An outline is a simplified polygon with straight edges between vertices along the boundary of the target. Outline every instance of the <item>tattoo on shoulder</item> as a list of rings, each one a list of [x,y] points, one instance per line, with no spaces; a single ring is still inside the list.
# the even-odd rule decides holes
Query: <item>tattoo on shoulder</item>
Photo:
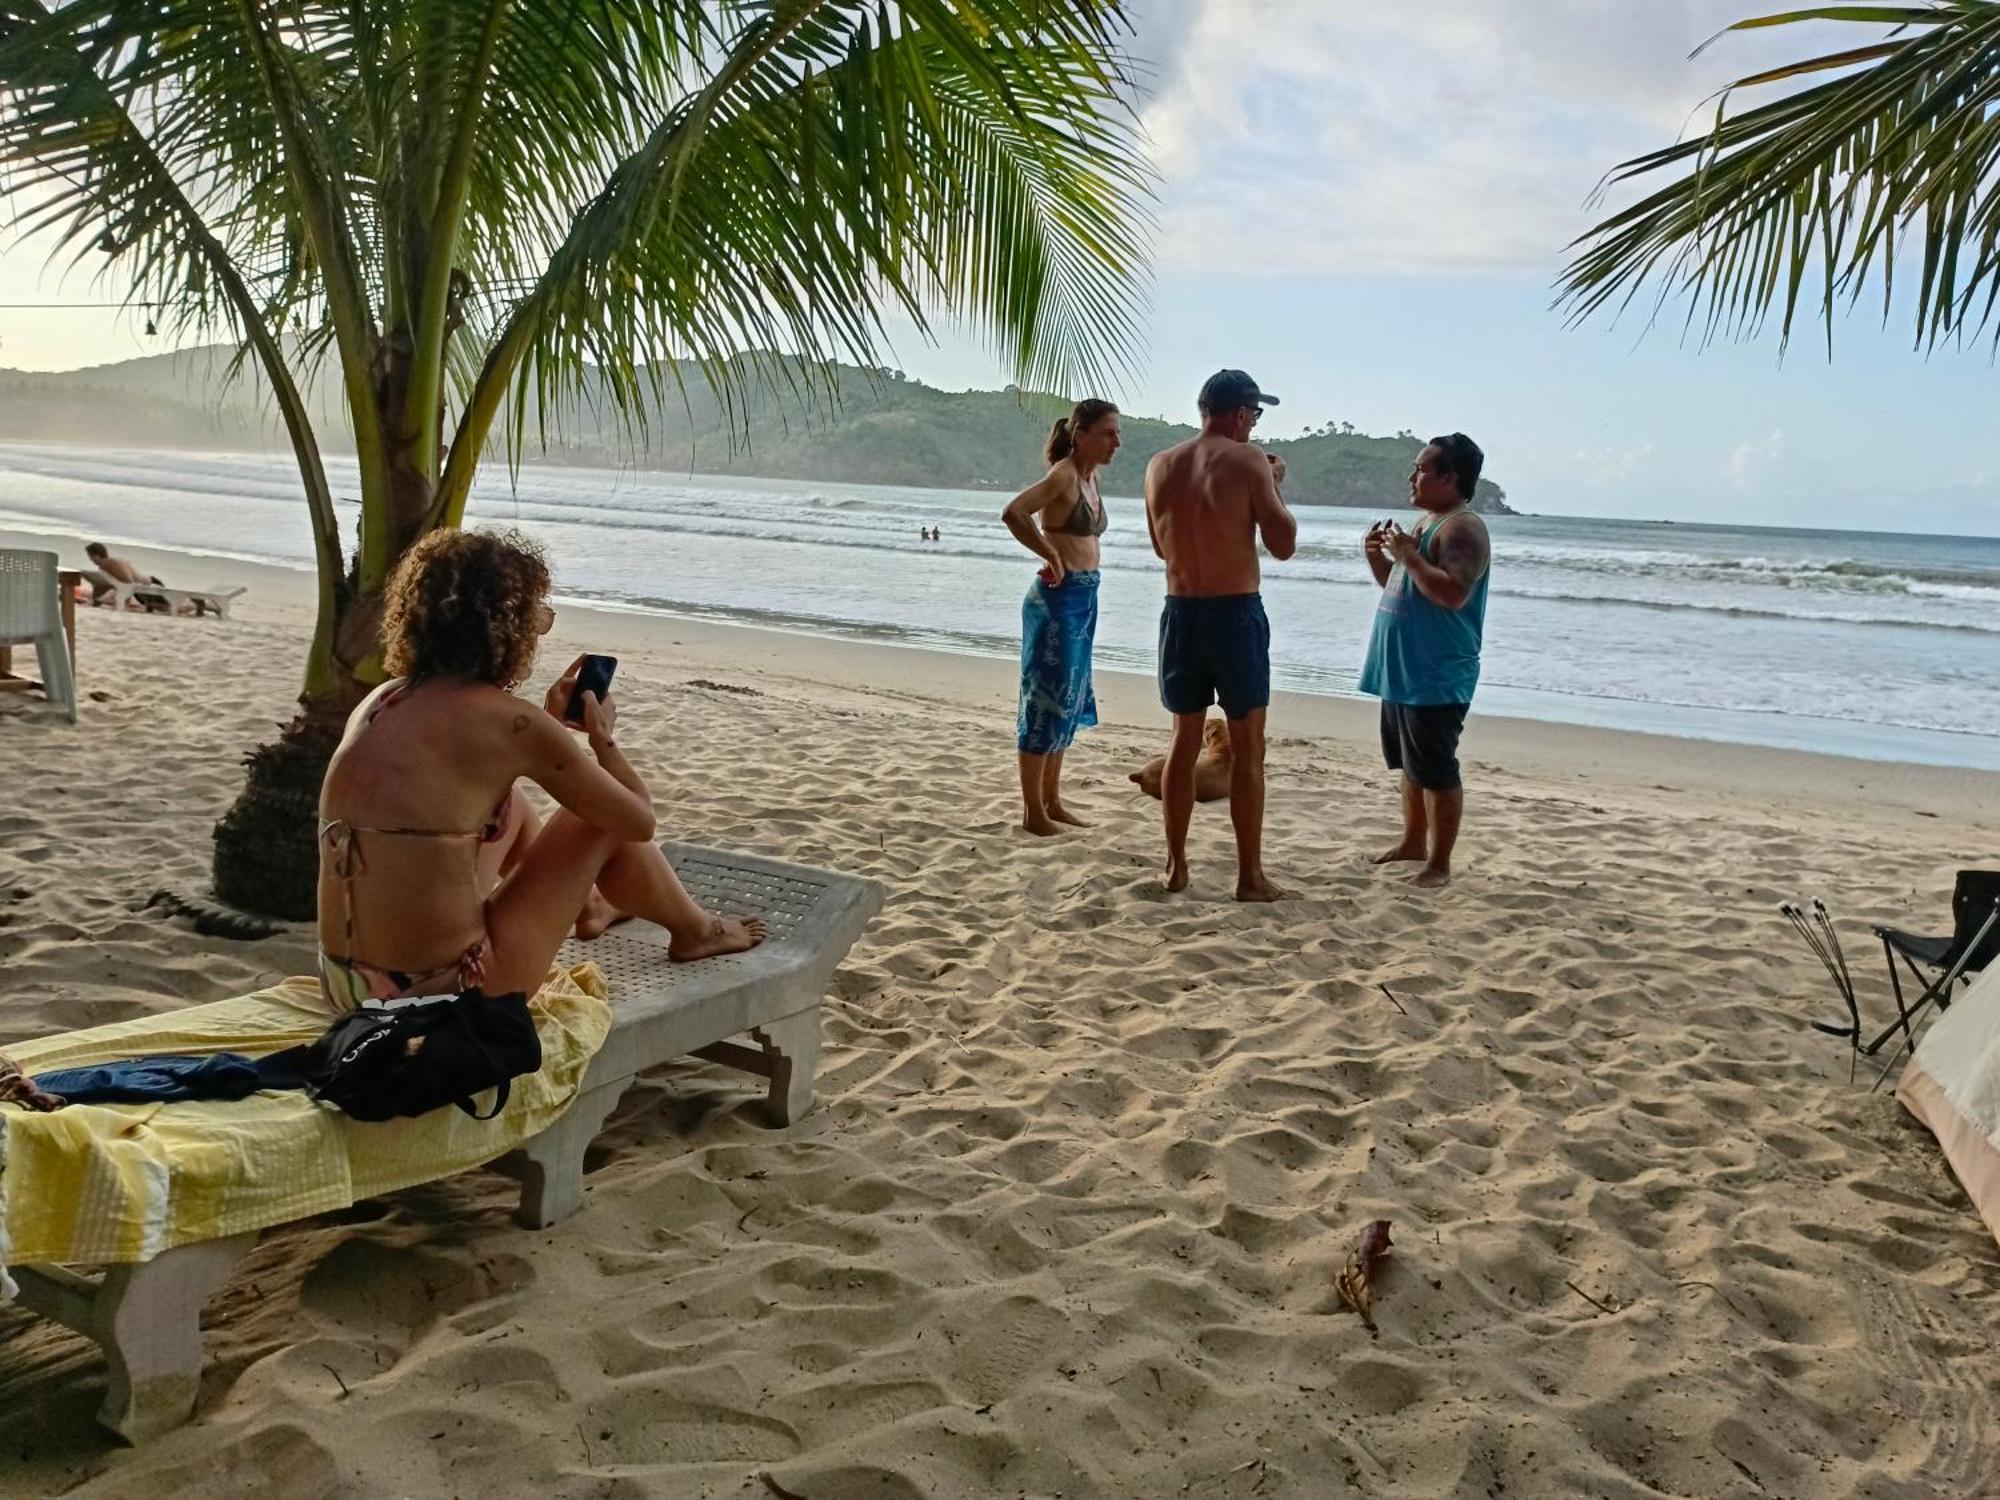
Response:
[[[1468,584],[1476,580],[1485,565],[1485,550],[1480,537],[1469,529],[1455,529],[1443,539],[1439,551],[1439,562],[1447,570]]]
[[[528,715],[518,713],[513,719],[513,730],[517,733],[524,732],[529,726],[531,721]]]

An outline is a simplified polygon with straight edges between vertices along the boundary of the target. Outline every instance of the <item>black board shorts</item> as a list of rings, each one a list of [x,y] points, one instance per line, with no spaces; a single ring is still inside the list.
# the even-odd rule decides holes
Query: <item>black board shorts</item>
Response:
[[[1176,715],[1202,713],[1213,703],[1219,703],[1228,719],[1237,720],[1268,706],[1270,698],[1269,625],[1259,593],[1202,597],[1168,596],[1161,616],[1158,649],[1158,678],[1162,705]]]
[[[1430,791],[1455,791],[1462,786],[1457,748],[1470,704],[1408,705],[1382,701],[1380,725],[1384,760],[1389,769],[1402,771],[1415,785]]]

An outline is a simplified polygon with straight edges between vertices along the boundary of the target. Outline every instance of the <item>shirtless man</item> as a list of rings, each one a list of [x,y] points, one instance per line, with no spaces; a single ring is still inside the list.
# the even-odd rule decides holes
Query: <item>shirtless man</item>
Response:
[[[126,583],[161,583],[156,577],[142,574],[130,563],[109,553],[108,548],[103,543],[93,542],[86,546],[85,551],[93,570],[107,578]],[[134,602],[142,605],[150,612],[167,612],[167,600],[161,595],[134,595]],[[101,604],[113,591],[108,584],[92,580],[93,604]]]
[[[1266,878],[1261,860],[1264,789],[1265,718],[1269,700],[1269,627],[1259,593],[1258,537],[1273,558],[1282,561],[1295,553],[1298,526],[1279,495],[1284,465],[1248,441],[1264,406],[1277,404],[1244,371],[1224,369],[1205,382],[1198,399],[1204,427],[1198,436],[1158,454],[1149,463],[1145,484],[1148,524],[1154,550],[1166,563],[1167,594],[1159,631],[1159,681],[1162,703],[1175,719],[1162,790],[1167,853],[1166,888],[1175,893],[1189,885],[1186,840],[1194,802],[1194,782],[1208,706],[1219,702],[1227,721],[1232,753],[1230,803],[1238,856],[1237,900],[1269,902],[1294,895]]]

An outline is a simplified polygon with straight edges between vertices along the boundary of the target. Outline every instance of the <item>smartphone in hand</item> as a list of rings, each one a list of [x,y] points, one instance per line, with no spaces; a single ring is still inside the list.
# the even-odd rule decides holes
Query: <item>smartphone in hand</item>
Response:
[[[594,694],[601,703],[608,694],[618,660],[610,655],[586,654],[577,675],[571,697],[565,712],[566,722],[583,723],[584,697],[585,692]]]

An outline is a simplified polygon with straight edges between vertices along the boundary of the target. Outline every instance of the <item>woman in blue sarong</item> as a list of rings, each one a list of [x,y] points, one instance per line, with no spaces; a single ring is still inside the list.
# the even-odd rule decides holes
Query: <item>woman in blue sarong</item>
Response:
[[[1078,729],[1097,724],[1092,678],[1092,646],[1096,625],[1101,537],[1108,523],[1095,474],[1116,452],[1121,439],[1118,409],[1109,402],[1092,399],[1078,402],[1068,417],[1057,419],[1045,447],[1048,474],[1010,501],[1002,518],[1015,537],[1044,563],[1025,596],[1017,734],[1024,829],[1041,837],[1060,833],[1065,825],[1087,826],[1065,808],[1060,795],[1061,762]]]

